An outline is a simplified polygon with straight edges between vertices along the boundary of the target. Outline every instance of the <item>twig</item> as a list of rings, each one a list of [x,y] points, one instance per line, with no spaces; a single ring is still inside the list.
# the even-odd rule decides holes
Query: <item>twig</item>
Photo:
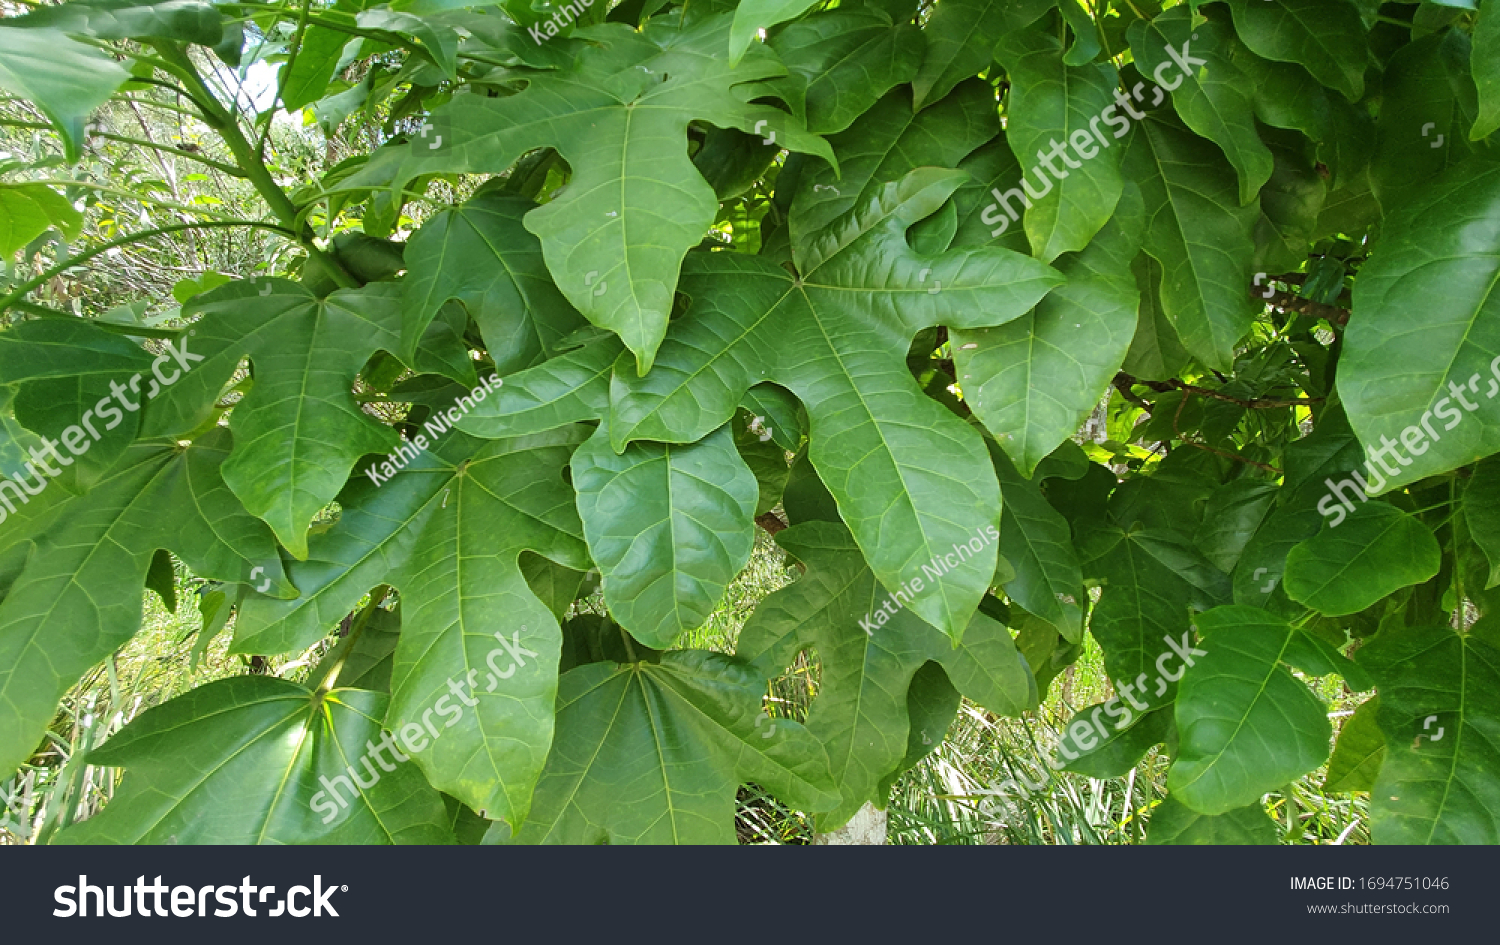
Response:
[[[1160,393],[1178,390],[1238,405],[1247,409],[1272,409],[1310,405],[1324,402],[1325,398],[1312,398],[1285,400],[1258,398],[1245,399],[1232,397],[1221,392],[1189,384],[1175,378],[1159,381],[1143,380],[1121,371],[1115,376],[1114,386],[1134,402],[1146,406],[1127,392],[1130,386],[1139,384]]]
[[[1185,394],[1178,406],[1173,418],[1173,429],[1179,439],[1185,444],[1211,453],[1218,456],[1257,467],[1278,476],[1283,475],[1283,471],[1269,465],[1261,463],[1227,451],[1220,450],[1209,445],[1191,440],[1180,430],[1179,423],[1181,412],[1195,391],[1184,389]]]

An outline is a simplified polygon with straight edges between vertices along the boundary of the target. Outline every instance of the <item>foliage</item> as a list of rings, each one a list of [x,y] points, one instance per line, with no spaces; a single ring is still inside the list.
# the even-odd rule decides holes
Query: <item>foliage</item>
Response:
[[[99,814],[45,834],[57,842],[734,842],[738,795],[830,830],[940,768],[959,712],[1022,717],[1090,646],[1099,649],[1110,683],[1049,744],[1073,775],[1106,780],[1171,761],[1148,829],[1131,780],[1118,836],[1155,843],[1275,842],[1268,795],[1292,809],[1367,802],[1374,842],[1500,842],[1500,634],[1493,629],[1500,571],[1500,357],[1500,0],[1416,5],[1365,0],[986,0],[498,5],[81,0],[46,6],[25,0],[0,19],[0,326],[0,775],[38,771],[66,743],[70,786],[81,763],[125,770]],[[214,680],[96,729],[60,699],[140,631],[144,590],[176,608],[179,568],[203,582],[198,654],[224,629],[253,672]],[[730,653],[706,652],[698,636],[752,559],[757,526],[774,536],[801,573],[756,605]],[[1098,838],[1096,812],[1039,834]],[[1335,738],[1328,706],[1363,705]],[[1319,799],[1305,777],[1327,765]]]

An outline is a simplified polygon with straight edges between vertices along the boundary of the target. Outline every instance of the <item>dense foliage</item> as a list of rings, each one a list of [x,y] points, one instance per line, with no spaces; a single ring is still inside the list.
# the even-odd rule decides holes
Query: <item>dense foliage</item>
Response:
[[[1000,716],[1026,712],[1093,635],[1118,695],[1076,713],[1055,763],[1101,778],[1123,773],[1157,745],[1173,759],[1153,842],[1265,842],[1274,838],[1261,798],[1327,764],[1326,792],[1368,792],[1375,842],[1500,843],[1500,403],[1500,0],[1411,4],[1355,0],[741,0],[467,4],[462,0],[207,3],[202,0],[22,0],[0,24],[0,121],[12,144],[0,167],[0,777],[34,757],[68,688],[138,632],[145,588],[171,599],[176,565],[207,581],[203,635],[232,628],[234,653],[322,655],[307,684],[256,672],[208,684],[146,711],[89,758],[126,774],[103,812],[56,835],[63,842],[733,842],[736,791],[749,782],[835,829],[935,747],[965,698]],[[800,579],[761,602],[729,655],[680,647],[749,561],[758,525],[803,567]],[[800,721],[766,702],[768,682],[811,658],[821,685]],[[1335,735],[1314,677],[1373,694]],[[577,606],[600,587],[607,614]]]

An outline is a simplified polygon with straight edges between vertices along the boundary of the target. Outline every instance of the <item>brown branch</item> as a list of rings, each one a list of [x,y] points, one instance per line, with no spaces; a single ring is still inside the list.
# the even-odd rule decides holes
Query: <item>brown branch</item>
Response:
[[[1283,400],[1261,398],[1241,399],[1216,391],[1189,384],[1175,378],[1159,381],[1138,379],[1127,373],[1121,372],[1115,376],[1114,386],[1133,402],[1145,406],[1132,394],[1126,394],[1130,387],[1138,384],[1160,393],[1178,390],[1238,405],[1247,409],[1271,409],[1310,405],[1324,402],[1325,398],[1314,398]]]
[[[1250,294],[1254,298],[1270,307],[1285,312],[1308,315],[1341,327],[1346,326],[1351,314],[1349,310],[1308,300],[1287,292],[1275,291],[1267,298],[1264,288],[1252,286]],[[1292,282],[1289,277],[1274,277],[1271,281]]]
[[[755,517],[755,523],[761,527],[773,537],[781,531],[790,526],[772,511],[768,511]]]
[[[1209,445],[1191,440],[1180,430],[1179,423],[1181,412],[1196,390],[1184,389],[1185,394],[1178,406],[1173,418],[1173,429],[1177,436],[1183,443],[1221,457],[1257,467],[1278,476],[1283,475],[1283,471],[1274,467],[1247,458],[1231,452],[1220,450]]]

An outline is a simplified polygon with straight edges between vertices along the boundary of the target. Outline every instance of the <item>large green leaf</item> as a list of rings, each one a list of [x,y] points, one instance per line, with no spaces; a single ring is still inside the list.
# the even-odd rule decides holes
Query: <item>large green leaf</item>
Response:
[[[1037,703],[1036,685],[1007,628],[982,613],[975,614],[958,648],[903,606],[924,592],[918,581],[907,585],[899,598],[879,585],[846,529],[833,523],[808,522],[779,533],[776,541],[807,566],[804,577],[765,599],[741,632],[737,651],[770,674],[783,670],[802,649],[815,648],[822,665],[822,684],[808,714],[807,727],[825,746],[843,801],[818,819],[822,830],[844,823],[865,801],[876,800],[879,786],[900,765],[907,752],[910,726],[907,695],[913,676],[928,659],[942,664],[955,688],[992,711],[1013,716]]]
[[[235,282],[193,298],[183,313],[203,315],[185,342],[192,356],[202,359],[157,398],[148,417],[147,432],[165,434],[191,430],[205,420],[214,398],[248,356],[256,383],[235,408],[230,423],[236,434],[235,450],[225,468],[225,480],[250,510],[270,524],[283,544],[299,559],[307,556],[307,530],[313,518],[338,494],[361,455],[394,449],[399,442],[395,433],[361,410],[351,393],[356,375],[375,350],[400,351],[400,285],[376,282],[357,290],[340,290],[321,300],[302,285],[274,279]]]
[[[584,323],[558,291],[546,267],[539,241],[522,226],[522,217],[536,205],[516,195],[487,191],[426,221],[408,242],[404,254],[407,276],[404,282],[402,340],[404,356],[410,364],[422,335],[443,304],[450,300],[461,301],[481,331],[499,374],[505,375],[530,366],[556,351],[562,338]]]
[[[54,488],[42,489],[0,522],[0,551],[32,543],[24,565],[0,602],[0,704],[0,770],[11,772],[35,750],[65,690],[134,635],[142,623],[142,586],[157,550],[168,549],[200,576],[214,581],[264,583],[281,595],[290,595],[271,531],[244,510],[220,477],[231,444],[228,430],[216,429],[184,449],[171,441],[140,441],[130,447],[115,468],[82,497]],[[9,481],[0,495],[10,499]]]
[[[951,331],[954,361],[966,402],[1024,474],[1030,476],[1038,463],[1072,435],[1097,405],[1123,361],[1136,328],[1140,294],[1131,268],[1144,221],[1139,190],[1131,183],[1121,199],[1114,217],[1086,249],[1056,264],[1068,281],[1041,301],[1032,312],[1000,327]]]
[[[0,26],[0,88],[32,102],[50,118],[63,141],[68,161],[79,160],[86,119],[128,78],[128,73],[104,50],[72,39],[59,30],[44,28],[28,29]]]
[[[1028,184],[1018,197],[1025,207],[1024,227],[1036,257],[1049,262],[1062,253],[1083,250],[1110,219],[1124,187],[1120,168],[1124,147],[1117,139],[1124,134],[1101,129],[1102,114],[1116,105],[1113,96],[1119,77],[1111,64],[1066,65],[1060,41],[1036,30],[1010,33],[996,49],[1012,84],[1007,110],[1007,140],[1020,163],[1038,179],[1035,191]],[[1043,164],[1054,174],[1049,182]]]
[[[692,443],[728,420],[748,388],[761,380],[779,382],[807,404],[811,422],[811,458],[882,583],[893,590],[932,566],[945,573],[911,605],[923,618],[957,639],[994,574],[995,550],[975,537],[999,519],[999,490],[977,434],[921,392],[904,364],[911,337],[920,329],[944,320],[963,326],[1003,323],[1031,308],[1061,277],[1040,263],[999,248],[954,250],[930,259],[917,256],[904,240],[907,227],[936,210],[958,185],[963,173],[923,168],[883,188],[879,196],[834,224],[830,233],[798,258],[800,278],[765,259],[721,253],[691,256],[683,288],[694,301],[663,345],[656,369],[641,379],[617,369],[613,380],[610,434],[618,450],[634,439]],[[972,540],[981,545],[965,554],[956,547]]]
[[[240,652],[277,652],[299,649],[317,640],[373,586],[390,583],[402,592],[403,626],[392,669],[392,701],[386,725],[394,732],[425,729],[435,737],[410,751],[433,785],[496,820],[523,823],[552,738],[561,635],[556,617],[528,585],[518,559],[529,550],[580,572],[589,566],[572,492],[561,471],[587,430],[574,426],[532,436],[480,442],[453,432],[380,484],[358,480],[341,495],[342,517],[334,527],[313,539],[309,561],[292,565],[292,576],[304,596],[287,602],[251,597],[238,620],[234,649]],[[439,730],[431,720],[434,713],[447,720]]]
[[[1336,382],[1352,426],[1371,454],[1367,478],[1376,494],[1462,466],[1500,450],[1500,417],[1491,401],[1500,390],[1500,294],[1493,290],[1500,273],[1500,230],[1493,223],[1500,215],[1500,165],[1475,159],[1419,186],[1417,194],[1386,218],[1377,248],[1355,282],[1354,309]],[[1413,310],[1424,313],[1419,321],[1410,317]]]
[[[124,766],[127,772],[115,796],[100,814],[59,834],[56,842],[85,844],[450,843],[454,840],[445,823],[442,797],[395,748],[392,754],[381,728],[387,696],[349,688],[317,693],[290,681],[267,676],[243,676],[216,681],[147,711],[87,758],[90,764]]]
[[[1248,330],[1255,310],[1247,292],[1252,283],[1253,231],[1259,213],[1254,207],[1240,207],[1233,171],[1212,144],[1154,116],[1140,122],[1133,135],[1125,166],[1127,176],[1139,184],[1146,204],[1147,226],[1143,249],[1162,266],[1161,307],[1187,350],[1208,366],[1227,372],[1232,364],[1234,346]]]
[[[667,648],[684,632],[702,626],[722,598],[726,587],[747,564],[754,544],[754,517],[758,493],[755,477],[741,459],[728,425],[693,444],[677,445],[637,442],[618,455],[610,448],[607,424],[603,424],[572,458],[572,481],[578,495],[578,510],[591,553],[602,574],[605,598],[612,616],[639,641],[654,648]]]
[[[1240,39],[1255,53],[1267,59],[1296,63],[1304,67],[1323,84],[1339,90],[1351,101],[1358,101],[1363,93],[1368,54],[1364,25],[1357,8],[1346,0],[1228,0]]]
[[[735,843],[735,799],[740,783],[751,780],[803,811],[826,810],[837,800],[826,756],[816,741],[797,723],[760,711],[767,680],[730,656],[693,650],[666,653],[658,664],[598,662],[574,668],[561,678],[557,703],[558,736],[536,794],[535,815],[514,841],[525,843]],[[491,836],[505,839],[505,828],[497,825]]]
[[[1223,814],[1258,801],[1262,795],[1293,781],[1322,764],[1328,758],[1331,729],[1323,704],[1282,665],[1288,661],[1313,672],[1332,669],[1304,633],[1256,608],[1234,605],[1211,610],[1197,617],[1204,653],[1185,671],[1175,704],[1180,749],[1168,776],[1168,792],[1191,809],[1206,814]]]
[[[1431,531],[1419,520],[1384,502],[1370,502],[1359,506],[1336,528],[1326,523],[1320,532],[1293,547],[1287,557],[1284,583],[1288,597],[1332,617],[1356,613],[1401,588],[1424,582],[1438,573],[1442,553]]]
[[[1149,21],[1137,20],[1129,30],[1131,49],[1143,74],[1148,72],[1165,85],[1180,83],[1172,91],[1173,108],[1189,128],[1218,145],[1238,173],[1240,204],[1250,204],[1271,177],[1273,168],[1272,155],[1256,131],[1252,91],[1245,75],[1232,61],[1232,34],[1227,25],[1212,20],[1195,26],[1187,6],[1177,6]],[[1200,59],[1206,63],[1185,74],[1180,67],[1177,58]]]
[[[1381,700],[1377,721],[1387,740],[1386,756],[1371,794],[1373,842],[1390,844],[1500,844],[1500,786],[1494,775],[1500,768],[1500,652],[1473,636],[1461,636],[1445,626],[1385,633],[1358,653],[1358,660],[1377,680]]]
[[[682,28],[655,18],[639,33],[619,23],[596,26],[570,69],[531,76],[525,91],[505,97],[462,95],[432,111],[429,132],[378,152],[364,169],[339,186],[350,189],[389,184],[398,191],[415,177],[438,172],[500,173],[532,149],[554,147],[574,172],[564,191],[526,215],[525,226],[541,239],[543,254],[559,291],[593,323],[616,332],[636,355],[639,372],[648,372],[665,331],[683,255],[701,242],[719,207],[713,190],[693,165],[686,148],[688,124],[699,119],[763,136],[773,131],[781,146],[832,158],[828,147],[780,109],[743,100],[753,84],[785,73],[774,54],[758,45],[733,69],[721,61],[730,21],[724,14]]]

